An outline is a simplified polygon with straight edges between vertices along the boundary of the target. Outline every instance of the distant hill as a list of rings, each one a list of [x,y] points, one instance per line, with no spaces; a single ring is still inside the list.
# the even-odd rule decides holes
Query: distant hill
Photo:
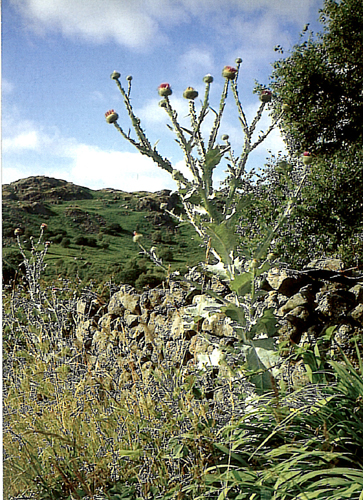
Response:
[[[41,224],[46,223],[48,227],[45,234],[45,239],[51,242],[46,259],[48,265],[44,277],[51,278],[58,276],[75,276],[85,280],[93,279],[97,281],[113,279],[139,286],[147,284],[148,278],[153,284],[164,276],[148,259],[138,255],[140,248],[132,241],[132,235],[135,230],[143,234],[146,247],[157,246],[157,252],[172,269],[185,269],[203,259],[203,252],[192,230],[187,226],[178,227],[175,219],[164,211],[160,205],[166,204],[167,209],[178,213],[182,210],[178,195],[166,189],[155,193],[145,192],[136,192],[130,193],[110,188],[94,190],[62,180],[43,176],[33,176],[2,186],[3,207],[3,277],[6,282],[15,277],[22,260],[13,231],[19,226],[23,231],[21,239],[24,248],[30,248],[30,237],[37,241]]]

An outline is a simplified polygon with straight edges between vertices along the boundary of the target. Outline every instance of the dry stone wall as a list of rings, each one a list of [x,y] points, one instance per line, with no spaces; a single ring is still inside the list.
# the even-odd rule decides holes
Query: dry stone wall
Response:
[[[149,376],[159,365],[181,367],[191,370],[201,367],[200,359],[210,359],[216,366],[213,372],[218,373],[226,369],[219,364],[220,358],[216,349],[234,345],[238,340],[232,321],[221,313],[215,313],[196,322],[187,321],[185,308],[199,301],[202,293],[192,286],[181,282],[139,293],[129,285],[123,285],[112,296],[107,305],[85,298],[78,300],[76,341],[90,363],[97,363],[105,369],[117,359],[120,381],[132,385],[136,381]],[[263,299],[266,307],[272,308],[278,319],[277,342],[283,343],[282,357],[286,360],[282,373],[287,382],[293,386],[305,385],[309,381],[302,361],[290,360],[294,346],[315,346],[318,342],[322,356],[341,359],[343,351],[354,364],[357,359],[355,340],[362,353],[363,325],[363,277],[354,270],[343,272],[343,264],[337,259],[312,262],[304,271],[274,268],[267,274],[263,287],[267,293]],[[229,289],[223,284],[214,279],[207,285],[222,294],[227,294]],[[231,366],[239,362],[232,357],[226,359]],[[194,276],[188,275],[196,281],[202,277],[194,271]]]

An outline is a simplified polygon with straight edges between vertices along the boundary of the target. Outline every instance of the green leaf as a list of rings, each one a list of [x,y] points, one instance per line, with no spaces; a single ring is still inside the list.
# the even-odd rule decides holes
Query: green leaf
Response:
[[[253,273],[249,272],[247,272],[236,276],[234,280],[230,282],[230,287],[232,291],[236,292],[237,296],[243,296],[251,292],[253,277]]]
[[[259,260],[265,259],[267,254],[273,238],[276,232],[272,229],[270,227],[267,231],[267,234],[265,238],[260,244],[254,253],[253,258]]]
[[[143,450],[118,450],[119,456],[122,457],[138,458],[143,454]]]
[[[265,334],[269,337],[274,336],[277,330],[276,326],[277,320],[273,312],[273,309],[268,309],[266,308],[263,312],[263,314],[258,320],[256,324],[250,330],[251,334],[251,338],[257,334]]]
[[[334,325],[329,327],[325,330],[324,335],[324,337],[323,335],[324,340],[331,340],[335,331],[337,327],[338,326]]]
[[[221,147],[217,146],[215,148],[208,150],[205,156],[205,166],[207,171],[210,172],[219,164],[223,156],[224,155],[220,152],[220,148]]]
[[[189,306],[184,309],[186,316],[190,316],[200,318],[207,318],[213,313],[221,311],[221,303],[216,301],[212,298],[207,295],[197,295],[193,301],[193,305]]]
[[[237,240],[235,231],[227,226],[225,223],[219,224],[213,223],[205,224],[206,228],[211,239],[212,246],[217,252],[221,257],[224,264],[228,265],[232,265],[231,254],[237,247]]]
[[[254,200],[253,201],[252,195],[248,194],[243,196],[234,194],[235,197],[239,196],[236,201],[236,199],[230,200],[228,197],[226,201],[228,207],[231,202],[233,204],[233,208],[227,211],[226,224],[231,227],[235,228],[242,216],[246,211],[252,204]]]
[[[272,390],[274,386],[272,373],[269,371],[262,361],[256,349],[253,345],[244,345],[244,350],[246,357],[247,368],[254,372],[259,372],[252,375],[251,378],[252,383],[255,385],[257,393],[261,393],[268,392]]]
[[[218,443],[214,443],[213,446],[224,453],[228,456],[230,456],[234,459],[240,463],[244,466],[248,467],[248,464],[238,453],[232,452],[230,448],[224,445]]]
[[[236,305],[232,303],[229,304],[229,305],[221,307],[221,311],[225,313],[229,318],[236,322],[243,327],[247,326],[246,325],[246,323],[245,314],[243,308],[239,307]]]

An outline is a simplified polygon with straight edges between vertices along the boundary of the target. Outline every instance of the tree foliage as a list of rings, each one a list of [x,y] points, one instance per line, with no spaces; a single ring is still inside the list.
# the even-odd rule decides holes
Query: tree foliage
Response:
[[[320,12],[320,20],[324,29],[315,37],[311,33],[309,39],[295,46],[290,56],[275,62],[271,80],[271,85],[277,98],[276,112],[280,111],[282,103],[289,104],[289,109],[286,113],[286,118],[282,123],[282,131],[291,147],[299,151],[307,149],[315,153],[330,153],[357,143],[362,144],[363,132],[363,2],[359,0],[325,0],[324,7]]]
[[[282,246],[284,256],[289,255],[293,261],[301,263],[308,258],[317,257],[323,254],[340,256],[350,264],[362,264],[363,234],[363,119],[363,2],[359,0],[326,0],[319,15],[324,30],[315,36],[310,32],[309,38],[293,48],[289,56],[276,62],[271,77],[271,86],[276,97],[272,113],[276,115],[287,108],[280,127],[290,153],[310,151],[314,158],[307,184],[302,191],[300,204],[290,223],[290,229],[286,229]]]

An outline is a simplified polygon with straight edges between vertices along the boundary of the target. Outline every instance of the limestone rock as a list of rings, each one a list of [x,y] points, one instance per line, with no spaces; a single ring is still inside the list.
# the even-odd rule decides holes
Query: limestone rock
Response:
[[[308,300],[303,294],[299,293],[298,293],[294,295],[281,307],[277,313],[278,316],[283,316],[287,313],[296,308],[300,306],[303,306],[308,304]]]
[[[236,337],[235,332],[231,324],[231,320],[222,313],[215,313],[209,317],[204,319],[202,326],[202,331],[205,331],[213,335],[220,337]]]
[[[279,293],[290,297],[299,291],[303,286],[307,285],[310,281],[308,277],[300,274],[295,271],[285,269],[273,268],[269,270],[267,275],[266,280],[273,290],[278,291]]]
[[[332,290],[330,289],[317,294],[318,306],[316,307],[316,311],[325,317],[330,318],[334,321],[338,321],[342,317],[348,314],[351,308],[354,307],[355,298],[353,294],[345,290]]]
[[[353,293],[355,295],[357,303],[362,305],[363,301],[363,285],[361,284],[357,284],[350,289],[349,288],[349,292]]]
[[[123,285],[121,289],[112,296],[109,303],[108,308],[108,312],[111,314],[121,316],[126,309],[133,314],[141,314],[140,303],[140,296],[133,287],[127,285]]]
[[[362,303],[360,304],[359,304],[352,310],[350,314],[353,319],[363,325],[363,303]]]
[[[304,268],[307,269],[316,269],[332,271],[342,271],[344,268],[344,263],[339,259],[317,259],[312,261]]]

